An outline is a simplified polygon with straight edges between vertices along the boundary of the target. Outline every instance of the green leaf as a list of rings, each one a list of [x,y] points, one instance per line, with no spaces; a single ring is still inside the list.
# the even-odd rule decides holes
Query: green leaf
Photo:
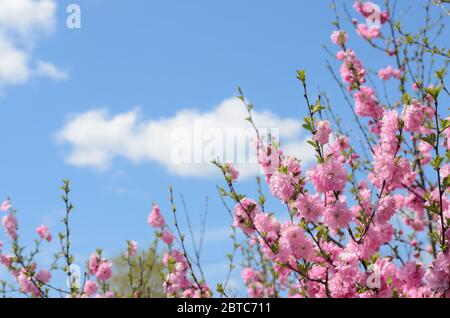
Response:
[[[446,119],[442,119],[440,120],[441,126],[441,130],[444,131],[446,129],[450,127],[450,120]]]
[[[439,169],[442,162],[443,162],[444,158],[438,155],[438,156],[435,157],[431,162],[432,167],[436,170],[438,170]]]
[[[429,144],[434,147],[436,142],[436,136],[433,132],[432,134],[424,136],[421,136],[420,139],[428,143]]]
[[[442,85],[435,87],[429,87],[425,89],[426,92],[432,96],[435,101],[437,101],[439,95],[442,88]]]
[[[311,145],[315,148],[319,147],[318,146],[317,142],[316,142],[312,140],[307,140],[307,143]]]
[[[297,73],[297,79],[299,79],[304,85],[306,81],[306,75],[304,70],[298,70]]]
[[[307,130],[312,132],[313,129],[312,128],[311,121],[309,117],[305,117],[304,120],[304,124],[301,126],[306,129],[307,129]]]
[[[446,69],[444,66],[443,68],[437,71],[436,72],[436,77],[441,81],[443,81],[444,77],[446,73]]]
[[[320,100],[317,100],[315,104],[312,108],[312,113],[314,114],[318,112],[320,112],[326,108],[322,105],[321,106]]]
[[[443,184],[444,188],[446,188],[450,187],[450,176],[446,176],[443,180]]]
[[[405,39],[406,44],[412,44],[414,40],[413,36],[410,34],[408,34]]]
[[[410,104],[412,99],[410,95],[407,93],[406,93],[402,95],[402,101],[404,105],[408,105]]]

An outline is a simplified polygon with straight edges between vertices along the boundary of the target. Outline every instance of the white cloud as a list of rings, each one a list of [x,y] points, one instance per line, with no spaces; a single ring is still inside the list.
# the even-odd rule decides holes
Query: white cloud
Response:
[[[65,161],[71,164],[82,167],[88,167],[104,170],[110,168],[113,158],[120,157],[138,163],[147,161],[161,164],[171,173],[183,176],[211,176],[218,170],[209,162],[214,158],[235,163],[241,171],[241,176],[245,177],[258,174],[259,170],[250,140],[255,137],[255,133],[245,118],[248,116],[244,105],[240,100],[233,98],[224,101],[210,112],[200,112],[194,109],[184,109],[171,117],[147,120],[143,118],[139,108],[123,113],[111,116],[105,109],[96,109],[72,116],[56,135],[57,142],[71,146]],[[261,132],[270,132],[281,141],[288,154],[296,155],[306,162],[314,155],[306,141],[300,138],[301,126],[297,119],[279,117],[268,111],[254,110],[253,117]]]
[[[4,84],[20,84],[25,82],[29,79],[28,56],[24,52],[16,48],[0,33],[0,88]]]
[[[56,18],[56,0],[0,0],[0,90],[3,86],[22,84],[27,82],[33,74],[45,75],[51,78],[61,79],[64,74],[50,63],[42,64],[38,64],[36,71],[34,64],[32,53],[35,46],[39,38],[49,34],[54,30]]]
[[[40,76],[48,77],[54,80],[60,81],[68,79],[68,74],[66,71],[58,69],[56,66],[49,62],[39,61],[37,63],[36,70],[36,74]]]

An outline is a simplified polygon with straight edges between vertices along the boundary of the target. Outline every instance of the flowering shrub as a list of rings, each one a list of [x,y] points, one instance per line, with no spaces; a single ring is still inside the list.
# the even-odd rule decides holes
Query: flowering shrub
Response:
[[[450,119],[445,112],[450,94],[445,83],[449,52],[430,43],[429,38],[441,34],[430,17],[431,3],[425,4],[425,25],[416,33],[406,33],[400,22],[395,21],[389,1],[385,2],[385,10],[378,13],[376,4],[356,0],[353,6],[359,18],[348,17],[354,30],[370,47],[392,59],[391,64],[373,72],[385,89],[383,102],[369,70],[349,44],[349,34],[344,31],[334,1],[332,6],[337,15],[331,39],[337,50],[335,57],[340,66],[338,75],[329,67],[344,96],[360,134],[345,132],[340,119],[329,104],[327,96],[322,93],[312,103],[305,71],[297,71],[297,77],[303,91],[308,114],[302,125],[311,135],[309,142],[316,156],[315,163],[306,168],[298,158],[284,155],[282,147],[266,136],[261,136],[251,115],[253,106],[247,102],[241,91],[239,97],[247,108],[250,122],[256,130],[256,147],[259,164],[271,196],[285,206],[288,212],[284,220],[279,220],[265,208],[267,200],[258,177],[259,198],[246,197],[238,192],[239,171],[230,163],[213,162],[223,174],[226,186],[219,189],[220,198],[233,218],[233,253],[229,255],[231,272],[235,268],[236,252],[241,251],[245,260],[241,275],[250,297],[438,297],[450,297],[450,197]],[[132,288],[132,295],[116,295],[108,283],[113,273],[111,262],[103,258],[100,250],[90,255],[83,285],[70,284],[68,291],[50,285],[51,271],[59,268],[57,264],[50,269],[40,269],[33,260],[34,254],[26,257],[18,241],[16,211],[8,199],[0,208],[6,213],[1,222],[11,240],[11,254],[0,254],[0,261],[14,277],[22,293],[35,297],[47,297],[52,290],[74,297],[142,296],[139,288]],[[155,231],[157,240],[166,245],[161,260],[164,267],[163,289],[167,297],[195,297],[228,296],[227,281],[213,290],[196,268],[201,266],[187,252],[184,235],[178,225],[176,208],[171,191],[172,214],[176,231],[172,232],[161,209],[155,204],[147,220]],[[65,232],[60,234],[61,252],[57,257],[65,262],[63,268],[71,281],[70,268],[73,262],[70,246],[69,216],[73,207],[68,198],[69,186],[67,181],[63,187],[66,209]],[[52,241],[52,235],[43,224],[36,229],[38,236],[36,254],[42,241]],[[138,251],[137,242],[128,241],[124,258],[134,257]],[[378,17],[379,26],[359,22],[374,15]],[[398,86],[398,94],[386,90],[387,83]],[[242,232],[243,242],[237,242],[237,231]],[[443,68],[433,70],[442,61]],[[426,64],[427,59],[434,59],[431,65]],[[230,201],[234,204],[234,208],[227,208]],[[358,144],[359,135],[364,140]]]

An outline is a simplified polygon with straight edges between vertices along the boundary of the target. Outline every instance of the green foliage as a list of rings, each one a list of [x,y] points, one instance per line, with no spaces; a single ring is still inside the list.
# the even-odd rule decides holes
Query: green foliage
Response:
[[[145,251],[141,251],[135,256],[129,258],[130,262],[122,255],[118,255],[112,260],[114,269],[112,278],[111,279],[111,286],[119,295],[130,296],[136,293],[140,298],[160,298],[165,296],[162,286],[163,284],[163,266],[155,252],[155,248],[153,247]]]

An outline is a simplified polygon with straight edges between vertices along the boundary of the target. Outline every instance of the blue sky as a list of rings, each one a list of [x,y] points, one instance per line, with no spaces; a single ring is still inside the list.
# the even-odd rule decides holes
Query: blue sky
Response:
[[[194,218],[203,211],[205,197],[209,196],[209,219],[203,256],[210,279],[219,280],[226,265],[225,255],[231,247],[226,230],[230,222],[216,195],[215,185],[223,183],[218,174],[210,176],[179,176],[162,163],[142,155],[135,162],[126,156],[112,156],[108,166],[101,169],[67,162],[72,150],[70,143],[58,143],[56,136],[75,115],[104,108],[106,119],[139,108],[139,124],[171,118],[182,110],[195,109],[197,113],[210,113],[225,100],[236,95],[236,86],[241,85],[258,110],[269,110],[280,117],[278,121],[300,119],[306,113],[301,91],[295,76],[295,69],[306,68],[312,92],[319,86],[332,96],[335,109],[345,118],[346,107],[336,86],[324,66],[327,55],[322,48],[323,43],[329,45],[333,16],[328,1],[206,1],[142,0],[124,1],[79,0],[58,2],[51,31],[37,36],[26,49],[30,65],[36,65],[37,61],[51,61],[67,79],[33,76],[19,85],[3,85],[0,100],[0,135],[2,139],[2,163],[0,167],[0,198],[12,197],[14,206],[19,209],[22,238],[28,242],[34,237],[34,228],[42,223],[47,223],[55,234],[61,227],[62,205],[59,199],[61,179],[70,178],[73,189],[72,198],[76,207],[72,215],[73,251],[85,258],[98,247],[104,247],[108,256],[124,248],[126,239],[134,239],[144,246],[152,241],[152,232],[145,221],[153,202],[158,202],[168,215],[168,186],[173,185],[176,196],[183,194]],[[386,66],[388,61],[373,56],[352,31],[349,43],[376,68]],[[82,29],[67,29],[66,24],[66,6],[75,2],[81,6]],[[238,185],[241,192],[254,193],[253,179],[247,179]],[[156,146],[168,136],[154,136]],[[0,241],[5,239],[4,233],[0,233]]]

